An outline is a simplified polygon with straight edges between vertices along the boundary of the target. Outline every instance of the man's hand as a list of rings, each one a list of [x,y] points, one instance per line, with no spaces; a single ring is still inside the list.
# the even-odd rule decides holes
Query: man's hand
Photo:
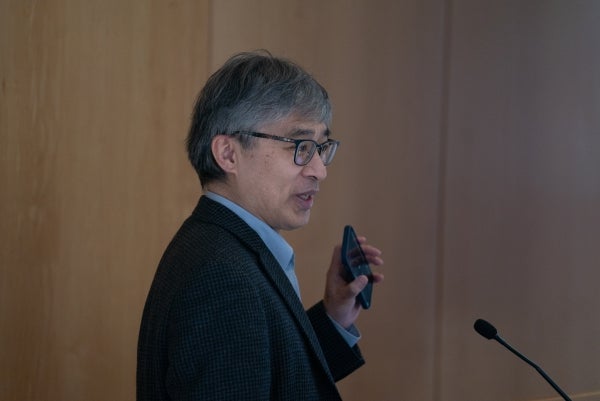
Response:
[[[364,275],[357,277],[354,281],[347,283],[344,278],[344,268],[341,261],[341,246],[337,245],[334,249],[330,267],[327,273],[325,293],[323,302],[328,315],[339,324],[345,328],[349,328],[356,320],[360,312],[360,305],[356,297],[368,283],[368,278]],[[359,242],[370,265],[375,266],[379,266],[383,265],[383,260],[381,257],[381,251],[375,247],[367,244],[365,237],[358,237]],[[382,281],[384,277],[382,273],[372,272],[373,278],[373,283],[378,283]]]

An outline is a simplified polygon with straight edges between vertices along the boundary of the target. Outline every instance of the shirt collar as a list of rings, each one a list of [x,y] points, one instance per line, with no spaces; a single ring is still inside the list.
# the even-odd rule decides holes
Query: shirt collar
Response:
[[[229,209],[249,225],[259,236],[263,241],[284,270],[287,271],[294,268],[293,261],[293,249],[285,240],[282,236],[263,221],[253,215],[237,204],[224,197],[208,190],[205,194],[208,198],[221,204]]]

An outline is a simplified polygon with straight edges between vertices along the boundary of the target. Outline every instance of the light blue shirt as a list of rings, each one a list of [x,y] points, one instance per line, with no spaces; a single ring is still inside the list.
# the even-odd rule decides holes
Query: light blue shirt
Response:
[[[298,297],[301,298],[299,284],[294,269],[294,254],[293,249],[285,240],[282,236],[263,221],[253,215],[237,204],[215,193],[207,191],[205,194],[208,198],[221,204],[229,209],[248,224],[261,238],[282,268],[282,269],[295,291]],[[353,324],[348,330],[340,325],[334,320],[330,318],[333,324],[343,337],[350,347],[354,346],[360,339],[360,334]]]
[[[248,224],[261,238],[282,268],[300,299],[300,290],[297,278],[294,269],[294,254],[292,248],[279,233],[274,230],[264,222],[235,203],[215,193],[209,192],[205,192],[207,197],[221,204],[229,209]]]

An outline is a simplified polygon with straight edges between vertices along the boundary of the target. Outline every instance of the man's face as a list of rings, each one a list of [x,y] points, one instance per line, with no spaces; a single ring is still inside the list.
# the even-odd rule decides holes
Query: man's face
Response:
[[[297,229],[308,223],[315,197],[319,189],[319,183],[327,177],[326,169],[317,151],[307,165],[299,166],[294,163],[295,144],[263,138],[253,138],[254,145],[247,149],[239,148],[239,168],[233,182],[237,196],[236,202],[277,231]],[[264,134],[280,136],[293,139],[312,139],[319,143],[326,142],[328,130],[325,124],[308,121],[291,117],[257,127],[256,131]]]

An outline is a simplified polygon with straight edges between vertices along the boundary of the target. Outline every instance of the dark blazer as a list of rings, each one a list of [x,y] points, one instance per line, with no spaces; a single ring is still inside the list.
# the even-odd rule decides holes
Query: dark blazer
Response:
[[[193,213],[184,223],[166,250],[159,265],[146,302],[139,335],[137,374],[137,400],[341,400],[334,383],[365,363],[357,346],[350,349],[326,315],[322,302],[305,310],[280,266],[256,232],[230,210],[203,196]]]

